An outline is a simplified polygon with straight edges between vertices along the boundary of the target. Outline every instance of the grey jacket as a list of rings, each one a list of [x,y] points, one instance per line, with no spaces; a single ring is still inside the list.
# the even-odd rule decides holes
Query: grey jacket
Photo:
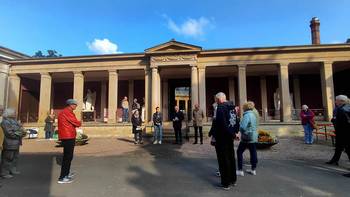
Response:
[[[199,126],[199,127],[203,126],[203,122],[204,114],[202,109],[198,109],[200,110],[193,110],[193,126]]]
[[[3,121],[1,122],[1,126],[3,130],[4,134],[4,138],[3,147],[4,150],[19,150],[20,145],[22,145],[22,138],[24,137],[25,133],[25,131],[20,123],[14,119],[10,118],[3,118]]]

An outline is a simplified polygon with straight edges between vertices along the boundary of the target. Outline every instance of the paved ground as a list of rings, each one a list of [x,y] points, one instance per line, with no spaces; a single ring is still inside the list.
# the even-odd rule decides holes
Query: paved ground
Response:
[[[289,138],[281,139],[280,144],[267,151],[259,151],[258,176],[247,176],[238,178],[238,185],[229,191],[224,191],[216,187],[220,180],[213,174],[217,165],[213,148],[209,145],[193,145],[188,143],[181,146],[168,144],[135,146],[127,139],[108,138],[110,139],[94,139],[86,146],[77,147],[72,167],[77,173],[75,183],[67,185],[60,185],[56,183],[60,168],[59,164],[61,148],[54,147],[55,143],[51,141],[26,140],[21,152],[20,167],[22,174],[10,180],[1,180],[0,197],[32,196],[39,197],[43,196],[62,197],[75,196],[73,197],[122,196],[133,197],[139,196],[150,197],[159,196],[163,197],[170,196],[265,196],[350,196],[350,179],[340,176],[350,168],[350,164],[344,156],[339,167],[327,166],[322,163],[328,160],[333,151],[332,147],[324,143],[312,146],[303,144],[301,138]]]

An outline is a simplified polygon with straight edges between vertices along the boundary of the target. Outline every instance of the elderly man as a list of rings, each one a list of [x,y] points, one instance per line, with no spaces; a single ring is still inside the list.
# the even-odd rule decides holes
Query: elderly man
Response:
[[[231,132],[229,127],[230,123],[230,113],[234,108],[233,103],[226,101],[226,96],[223,92],[216,93],[217,108],[216,113],[216,117],[213,121],[212,126],[210,133],[214,137],[216,141],[215,146],[217,157],[219,165],[219,169],[221,176],[221,187],[225,190],[229,190],[231,185],[235,186],[237,177],[236,174],[236,166],[233,141],[236,136],[235,133]]]
[[[350,106],[348,103],[348,97],[344,95],[340,95],[336,97],[336,103],[337,109],[335,115],[334,113],[333,121],[335,129],[336,137],[336,145],[335,152],[331,160],[325,163],[330,164],[338,165],[338,162],[344,149],[348,156],[348,157],[350,161],[350,132]]]
[[[70,168],[73,157],[75,144],[76,134],[76,128],[81,126],[81,122],[78,120],[73,112],[76,108],[78,104],[76,100],[72,99],[68,99],[66,102],[67,106],[59,113],[58,118],[58,136],[62,143],[63,149],[63,157],[60,176],[58,180],[58,184],[72,183],[74,174],[70,172]]]
[[[197,144],[198,142],[198,131],[199,129],[200,139],[200,144],[203,144],[203,135],[202,128],[203,124],[204,114],[202,109],[200,109],[198,104],[195,104],[195,110],[194,108],[192,116],[193,120],[193,125],[195,133],[195,142],[192,144]]]
[[[175,140],[176,138],[175,144],[182,144],[182,131],[181,133],[182,126],[182,122],[184,119],[184,114],[180,111],[178,106],[175,106],[175,111],[172,117],[174,131],[175,133]]]
[[[4,135],[3,148],[1,156],[2,156],[1,165],[1,176],[4,178],[11,178],[15,175],[21,174],[17,169],[17,164],[19,156],[19,150],[22,143],[22,139],[26,133],[24,129],[20,123],[16,119],[16,113],[14,109],[9,108],[5,110],[3,115],[3,119],[1,123],[1,127],[3,131]]]

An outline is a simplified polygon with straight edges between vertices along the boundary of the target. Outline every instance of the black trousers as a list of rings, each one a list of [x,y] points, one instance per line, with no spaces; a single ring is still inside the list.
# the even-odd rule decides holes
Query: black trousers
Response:
[[[175,135],[176,143],[182,143],[182,134],[181,127],[174,127]]]
[[[199,129],[200,141],[202,144],[203,142],[203,137],[202,126],[194,126],[195,136],[195,143],[199,142],[198,141],[198,131]]]
[[[61,168],[61,173],[59,179],[62,179],[68,175],[69,175],[70,171],[71,162],[73,158],[74,152],[75,143],[75,139],[67,139],[65,140],[60,140],[62,141],[63,151],[63,158]]]
[[[228,186],[231,184],[235,183],[237,179],[236,172],[236,167],[235,154],[233,142],[233,139],[225,139],[225,140],[217,142],[215,147],[219,166],[219,170],[221,175],[221,182],[222,186]]]
[[[141,142],[142,140],[142,130],[136,130],[136,132],[134,134],[134,138],[135,142],[139,142],[137,141]]]
[[[336,142],[336,145],[335,152],[331,160],[333,162],[338,162],[340,158],[343,151],[345,150],[345,152],[346,152],[349,159],[350,161],[350,146],[344,143],[340,143]]]

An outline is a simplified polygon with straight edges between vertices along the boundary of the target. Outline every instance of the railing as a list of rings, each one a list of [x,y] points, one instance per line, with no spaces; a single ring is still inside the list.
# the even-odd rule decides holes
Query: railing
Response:
[[[38,113],[36,112],[37,113],[30,112],[26,112],[24,113],[20,113],[19,115],[19,119],[21,122],[22,123],[33,123],[38,121]]]

